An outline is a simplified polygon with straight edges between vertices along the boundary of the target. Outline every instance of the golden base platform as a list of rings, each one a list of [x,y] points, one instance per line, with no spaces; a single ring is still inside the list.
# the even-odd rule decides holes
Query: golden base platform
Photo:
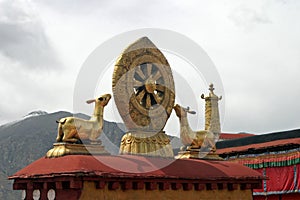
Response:
[[[79,144],[61,143],[54,143],[53,145],[54,147],[47,152],[46,157],[49,158],[58,157],[66,155],[109,155],[110,153],[105,150],[104,146],[101,145],[101,143],[91,144]]]
[[[174,157],[177,159],[191,159],[189,158],[195,159],[212,160],[223,160],[223,158],[219,157],[219,155],[214,152],[210,152],[200,151],[200,149],[189,149],[185,151],[180,151],[177,156]]]

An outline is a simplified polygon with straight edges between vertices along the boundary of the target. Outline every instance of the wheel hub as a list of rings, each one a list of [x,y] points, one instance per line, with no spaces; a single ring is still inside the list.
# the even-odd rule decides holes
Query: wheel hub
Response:
[[[153,94],[156,89],[156,84],[155,83],[152,79],[148,79],[145,84],[145,88],[147,92]]]

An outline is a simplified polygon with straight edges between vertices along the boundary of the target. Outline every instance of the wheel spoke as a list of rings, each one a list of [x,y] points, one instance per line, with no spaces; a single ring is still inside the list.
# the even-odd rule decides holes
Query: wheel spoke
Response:
[[[159,92],[163,92],[165,90],[165,86],[157,84],[156,85],[156,90],[161,91]]]
[[[157,82],[155,83],[160,84],[164,84],[164,80],[163,77],[161,77],[155,81]]]
[[[146,90],[142,90],[136,97],[137,101],[140,103],[142,100],[146,92],[144,91]]]
[[[160,104],[161,104],[166,88],[164,85],[164,80],[162,75],[158,68],[158,67],[151,63],[144,63],[144,64],[137,66],[135,72],[133,83],[135,90],[136,95],[136,99],[141,106],[147,109],[150,109],[153,105]]]
[[[146,66],[147,68],[147,72],[148,78],[151,74],[152,70],[152,65],[149,63],[148,62]]]
[[[158,69],[153,77],[153,80],[156,81],[161,77],[161,73],[159,71]]]
[[[145,89],[145,87],[143,86],[139,87],[134,87],[135,93],[136,94],[140,93],[141,91]]]
[[[154,94],[152,95],[154,99],[156,102],[156,104],[160,104],[161,102],[161,101],[158,96],[158,94]]]
[[[143,83],[137,80],[134,80],[134,87],[140,87],[144,85]]]
[[[136,72],[144,81],[146,78],[143,72],[140,67],[142,66],[138,66],[137,68],[136,66]]]
[[[146,108],[150,108],[151,106],[151,101],[150,94],[147,94],[146,101]]]

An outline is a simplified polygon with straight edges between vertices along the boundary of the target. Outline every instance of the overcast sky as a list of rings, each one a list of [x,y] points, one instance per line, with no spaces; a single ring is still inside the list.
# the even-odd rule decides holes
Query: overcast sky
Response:
[[[72,111],[73,93],[75,81],[82,64],[93,50],[108,39],[123,32],[143,28],[157,28],[173,30],[188,37],[200,45],[213,61],[222,79],[225,94],[218,94],[226,96],[226,100],[220,106],[226,107],[223,114],[222,128],[223,132],[239,132],[262,133],[299,128],[300,124],[300,36],[300,1],[294,0],[278,0],[266,1],[262,0],[242,1],[180,1],[142,0],[114,1],[78,0],[20,1],[0,0],[0,115],[0,124],[16,120],[34,110],[44,110],[48,112],[63,110]],[[198,110],[197,116],[190,117],[192,122],[194,118],[204,118],[202,111]],[[108,121],[118,121],[117,116],[115,119],[108,114]],[[178,61],[170,56],[170,64]],[[202,87],[200,91],[207,92],[207,88]],[[197,125],[191,124],[192,128],[199,129]]]

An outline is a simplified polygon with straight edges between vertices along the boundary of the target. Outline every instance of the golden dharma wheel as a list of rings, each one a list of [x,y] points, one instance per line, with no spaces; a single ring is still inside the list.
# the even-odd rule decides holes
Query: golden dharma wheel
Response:
[[[160,50],[146,37],[143,37],[135,42],[125,49],[116,62],[113,75],[113,93],[118,110],[128,130],[128,131],[147,132],[156,132],[163,129],[172,111],[175,99],[174,81],[171,69],[167,60]]]

